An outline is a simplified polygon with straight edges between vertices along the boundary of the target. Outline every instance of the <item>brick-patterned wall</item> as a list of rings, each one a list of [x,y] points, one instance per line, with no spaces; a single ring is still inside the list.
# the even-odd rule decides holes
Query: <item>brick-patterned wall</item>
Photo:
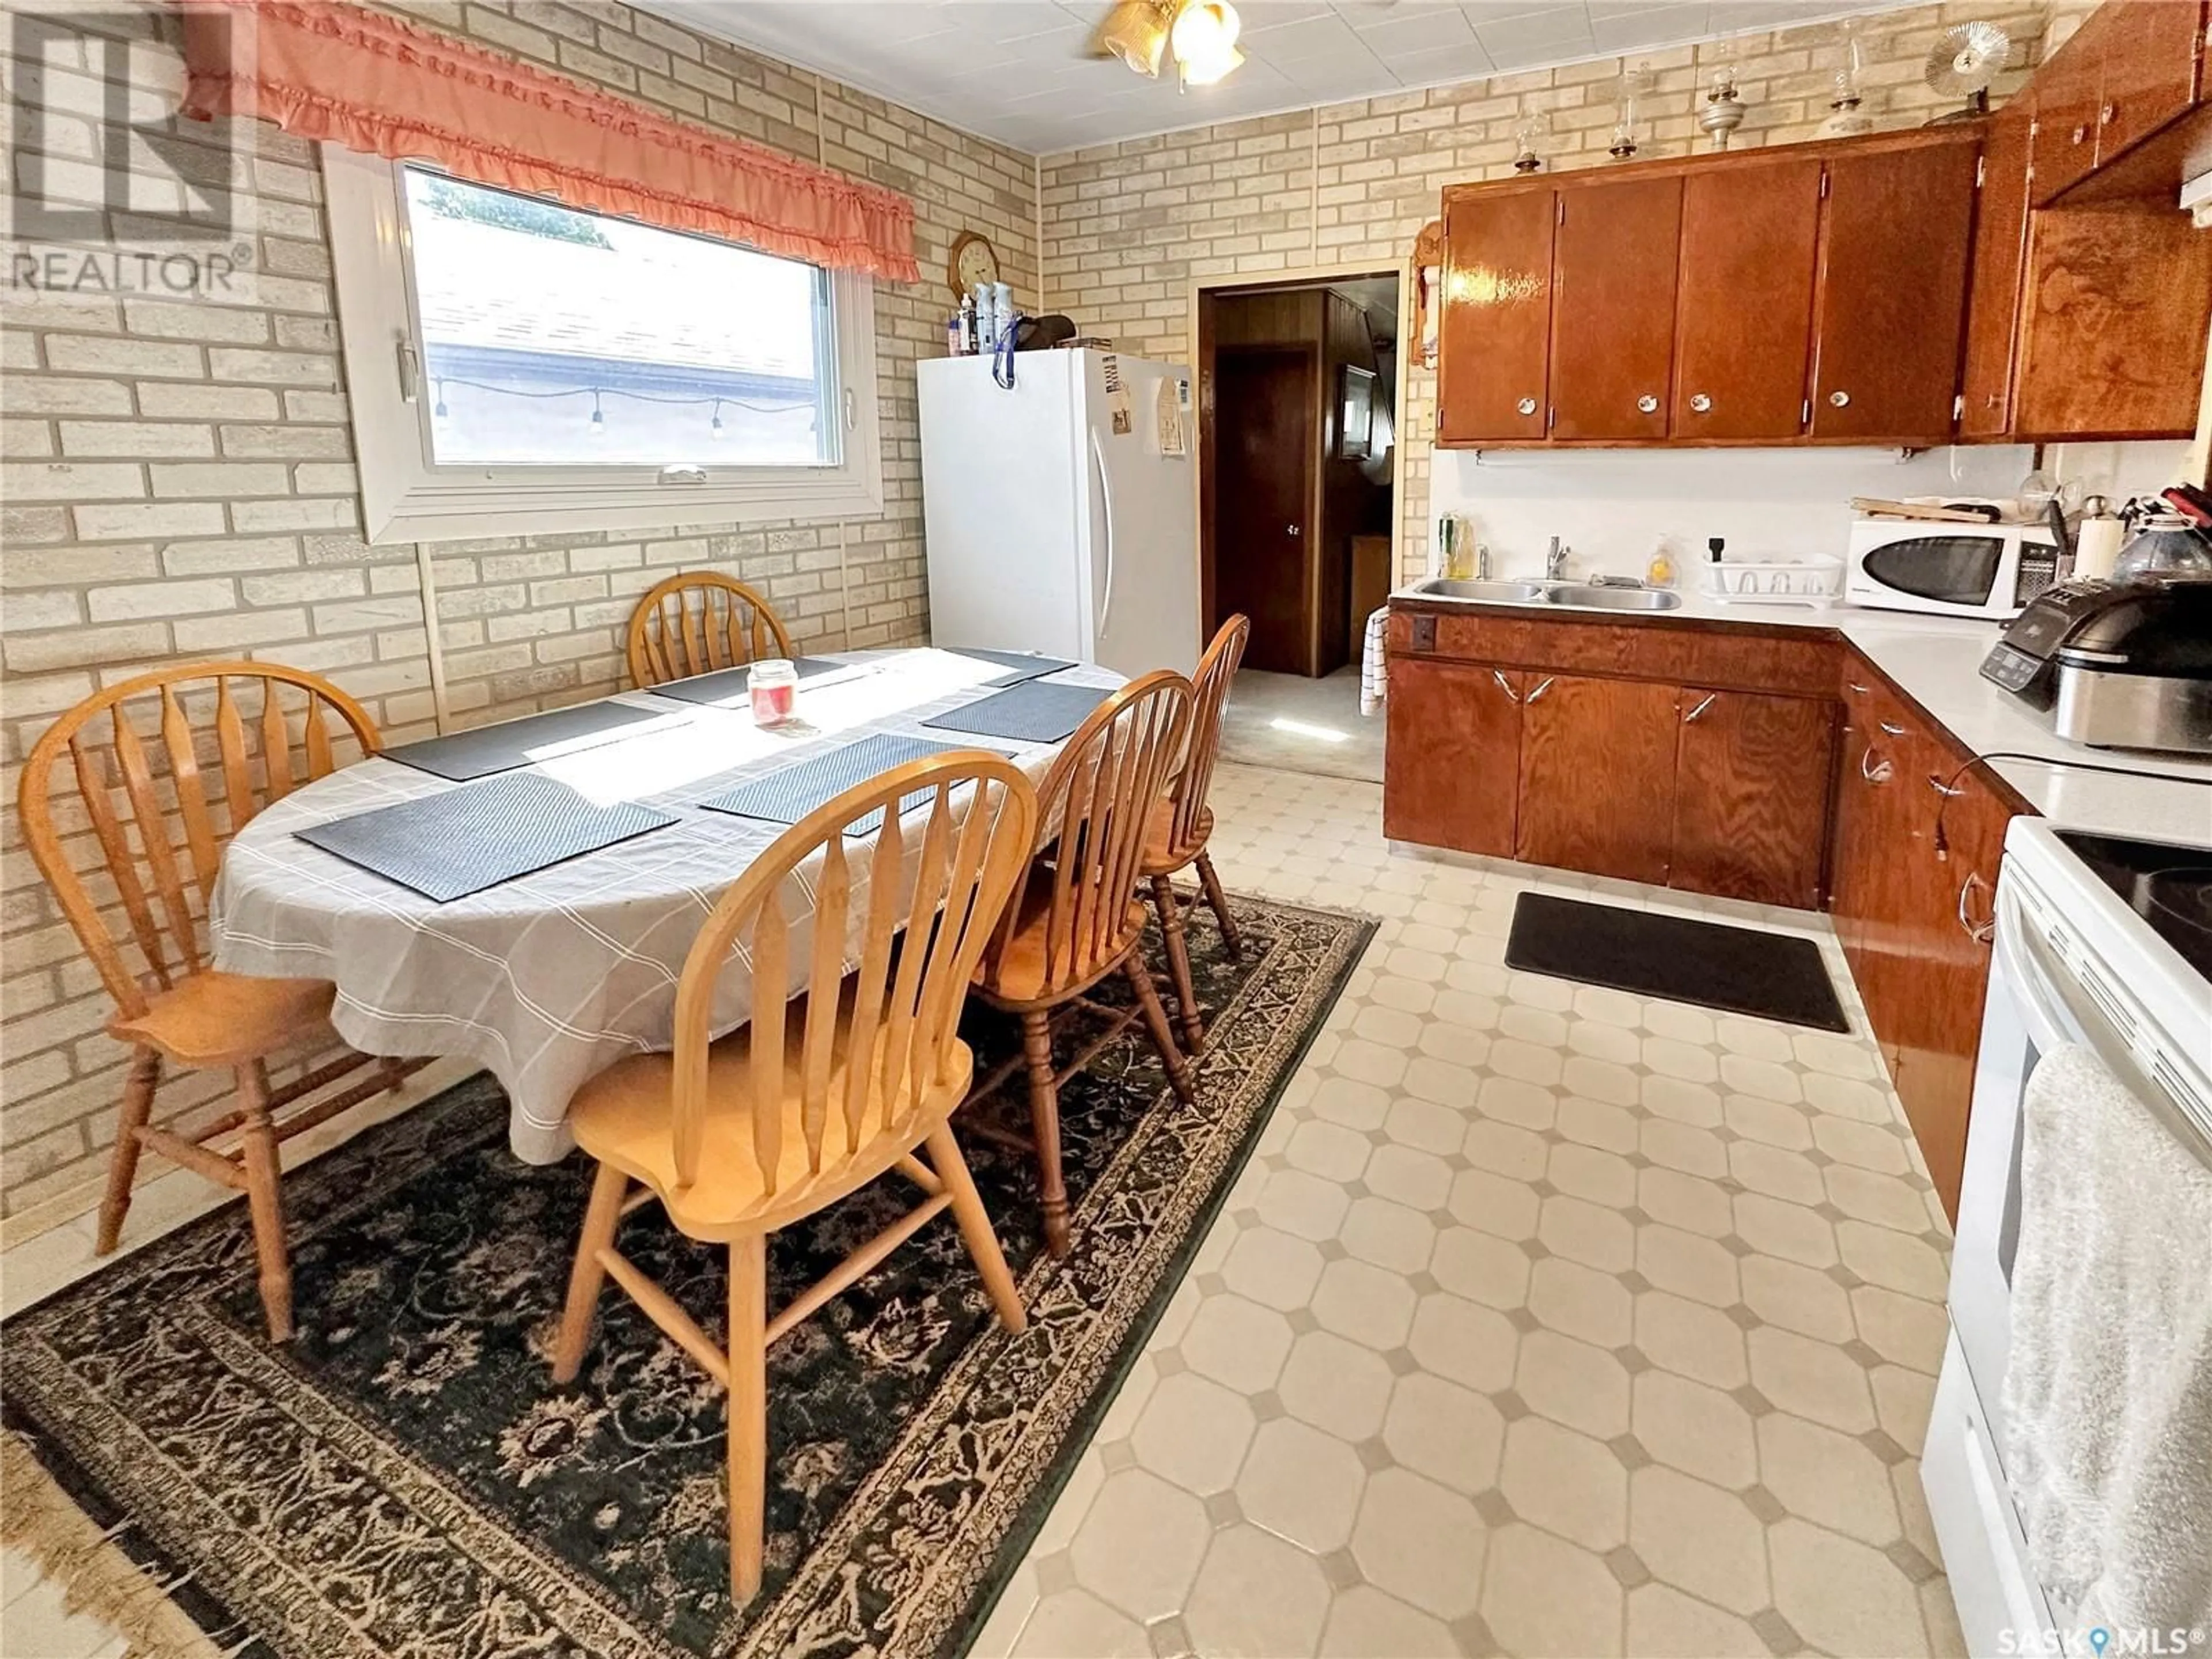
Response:
[[[442,544],[429,548],[436,615],[426,617],[416,546],[362,544],[316,150],[264,126],[235,178],[218,130],[173,119],[167,129],[206,163],[197,173],[250,197],[258,288],[253,307],[99,296],[8,296],[0,314],[4,517],[0,522],[0,1213],[71,1197],[99,1176],[112,1134],[124,1051],[100,1030],[112,1011],[22,846],[13,809],[21,758],[55,714],[103,685],[163,661],[248,654],[319,670],[363,700],[392,739],[434,730],[429,629],[436,627],[453,724],[465,724],[611,690],[620,676],[620,632],[635,594],[678,567],[713,566],[764,586],[803,644],[830,647],[921,639],[926,629],[914,358],[942,350],[945,257],[961,229],[988,234],[1018,295],[1035,300],[1035,161],[876,99],[611,3],[501,3],[394,7],[650,106],[906,191],[917,204],[921,283],[878,286],[875,316],[886,504],[881,516],[834,523],[706,525],[650,534],[600,533]],[[99,82],[49,58],[46,66],[0,61],[9,100],[40,109],[37,142],[98,201],[101,168],[132,167],[152,189],[171,177],[140,157],[101,154]],[[131,40],[135,106],[173,110],[183,82],[173,14],[150,3],[124,24],[71,18],[70,27],[120,28]],[[218,1079],[165,1088],[163,1109],[204,1100]],[[81,40],[71,50],[77,70],[92,65]]]
[[[1193,349],[1188,289],[1194,280],[1258,278],[1285,270],[1389,268],[1407,258],[1421,226],[1437,216],[1444,185],[1510,175],[1516,125],[1526,111],[1547,112],[1551,135],[1540,147],[1553,171],[1607,163],[1621,58],[1493,77],[1049,155],[1042,163],[1046,305],[1133,352],[1186,361]],[[1837,24],[1802,27],[1630,57],[1654,72],[1654,88],[1643,102],[1640,155],[1682,155],[1705,144],[1694,122],[1718,51],[1729,52],[1748,113],[1733,147],[1804,141],[1826,118],[1844,40]],[[2000,22],[2017,44],[2018,64],[1994,88],[1999,99],[2018,88],[2049,36],[2061,40],[2090,7],[2084,0],[1999,0],[1999,4],[1923,4],[1861,20],[1865,110],[1882,130],[1917,125],[1945,106],[1923,82],[1924,60],[1943,27],[1978,16]],[[1435,378],[1413,356],[1399,422],[1402,574],[1418,574],[1426,545]],[[1410,295],[1400,306],[1410,330]]]

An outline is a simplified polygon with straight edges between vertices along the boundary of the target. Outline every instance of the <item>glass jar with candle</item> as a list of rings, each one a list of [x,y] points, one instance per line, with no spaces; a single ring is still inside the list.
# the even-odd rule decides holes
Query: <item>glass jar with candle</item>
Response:
[[[795,709],[795,698],[798,678],[794,664],[787,659],[774,659],[757,661],[750,665],[748,682],[751,708],[757,726],[766,727],[780,726],[792,718]]]

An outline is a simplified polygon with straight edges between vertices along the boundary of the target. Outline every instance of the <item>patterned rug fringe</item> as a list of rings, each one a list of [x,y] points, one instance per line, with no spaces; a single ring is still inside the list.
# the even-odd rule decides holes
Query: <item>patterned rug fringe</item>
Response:
[[[222,1659],[229,1650],[217,1646],[168,1595],[167,1587],[118,1547],[112,1534],[104,1530],[70,1498],[15,1435],[0,1436],[0,1542],[29,1554],[45,1577],[60,1587],[68,1612],[83,1613],[112,1626],[127,1641],[126,1659]]]

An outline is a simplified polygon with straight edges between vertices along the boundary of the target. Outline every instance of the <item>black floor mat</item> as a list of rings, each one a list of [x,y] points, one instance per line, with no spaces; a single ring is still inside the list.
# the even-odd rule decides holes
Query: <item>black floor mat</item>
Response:
[[[1504,958],[1509,968],[1838,1033],[1850,1030],[1816,944],[1808,939],[1753,929],[1525,892],[1517,898]]]

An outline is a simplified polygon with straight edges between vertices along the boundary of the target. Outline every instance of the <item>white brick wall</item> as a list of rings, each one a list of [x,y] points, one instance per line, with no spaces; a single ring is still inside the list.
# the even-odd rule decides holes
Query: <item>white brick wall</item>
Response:
[[[1481,80],[1046,156],[1042,162],[1046,305],[1133,352],[1185,360],[1193,349],[1188,289],[1194,278],[1249,278],[1313,265],[1346,270],[1395,266],[1408,256],[1422,225],[1437,216],[1445,185],[1510,175],[1516,125],[1526,109],[1549,112],[1551,136],[1540,148],[1553,170],[1604,164],[1615,115],[1613,88],[1623,64],[1616,58]],[[2020,63],[1995,88],[2005,95],[2022,83],[2047,32],[2060,40],[2090,7],[2087,0],[2000,0],[1991,5],[1951,2],[1885,13],[1863,21],[1864,109],[1882,129],[1917,125],[1944,106],[1920,78],[1928,52],[1943,27],[1972,17],[1993,18],[2023,44]],[[1832,23],[1735,38],[1729,45],[1747,118],[1733,141],[1735,148],[1806,140],[1824,118],[1843,44]],[[1656,71],[1656,88],[1644,104],[1641,155],[1680,155],[1705,143],[1693,124],[1711,76],[1711,46],[1635,55]],[[1436,377],[1414,360],[1400,419],[1404,574],[1417,574],[1425,545]]]
[[[366,702],[391,740],[434,730],[428,647],[434,627],[443,651],[453,721],[465,724],[602,693],[620,681],[622,630],[636,593],[678,567],[714,566],[764,586],[804,644],[826,647],[920,639],[926,631],[913,359],[943,349],[944,264],[953,237],[970,228],[991,236],[1017,294],[1035,300],[1035,163],[883,102],[607,3],[571,7],[519,0],[514,4],[404,4],[398,9],[656,107],[907,191],[917,200],[920,284],[878,286],[876,323],[887,503],[882,517],[840,524],[702,526],[643,536],[598,534],[433,545],[437,614],[425,615],[415,547],[364,545],[337,341],[319,158],[313,148],[264,127],[232,187],[251,191],[257,304],[230,307],[132,297],[8,295],[0,316],[0,659],[6,678],[0,701],[0,1213],[73,1196],[100,1176],[112,1134],[123,1053],[100,1032],[112,1010],[22,847],[13,809],[21,758],[53,716],[97,688],[159,663],[222,654],[263,657],[325,672]],[[152,112],[173,107],[181,79],[174,15],[149,0],[130,32],[135,100]],[[0,59],[9,100],[97,117],[99,103],[82,38],[58,75]],[[128,169],[139,183],[171,184],[145,155],[101,155],[93,119],[36,123],[52,155],[88,163],[75,188],[96,199],[99,166]],[[233,166],[216,128],[172,120],[220,181]],[[193,1106],[221,1085],[165,1085],[163,1109]]]

